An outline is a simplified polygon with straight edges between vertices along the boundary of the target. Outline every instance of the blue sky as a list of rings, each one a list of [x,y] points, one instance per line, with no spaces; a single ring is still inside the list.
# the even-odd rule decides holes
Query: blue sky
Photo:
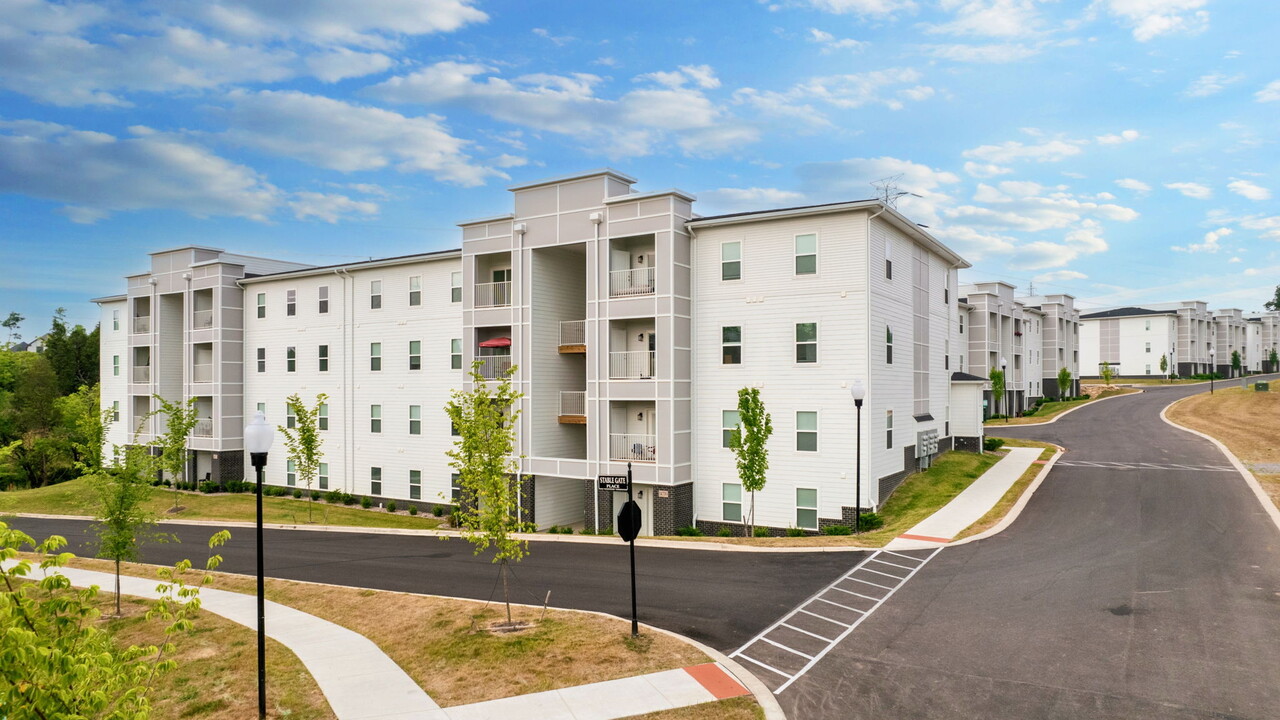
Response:
[[[778,2],[533,2],[466,0],[63,2],[0,0],[0,214],[6,270],[0,278],[0,312],[20,311],[30,338],[59,304],[87,325],[97,317],[87,298],[123,291],[122,274],[145,270],[146,252],[189,243],[320,264],[457,247],[459,220],[510,211],[509,184],[608,165],[634,176],[641,191],[675,187],[697,194],[702,214],[871,197],[873,180],[894,176],[906,196],[898,206],[975,264],[963,280],[995,279],[1078,296],[1084,308],[1187,298],[1256,311],[1280,279],[1280,151],[1280,57],[1276,41],[1280,4],[1222,0],[785,0]]]

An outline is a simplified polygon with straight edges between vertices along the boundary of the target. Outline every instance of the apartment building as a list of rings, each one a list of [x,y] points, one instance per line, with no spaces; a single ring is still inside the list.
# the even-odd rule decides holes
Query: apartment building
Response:
[[[1214,371],[1226,378],[1238,376],[1248,367],[1248,358],[1247,323],[1240,309],[1229,308],[1215,311],[1213,315],[1215,352],[1213,356]],[[1235,369],[1233,359],[1237,353],[1240,360],[1240,372]]]
[[[1061,369],[1066,368],[1071,375],[1072,381],[1067,393],[1073,396],[1079,394],[1081,313],[1074,307],[1074,297],[1065,293],[1023,298],[1024,304],[1040,311],[1038,323],[1041,333],[1041,378],[1040,389],[1042,396],[1049,398],[1059,398],[1058,377]]]
[[[1172,372],[1176,364],[1176,345],[1178,334],[1178,314],[1176,310],[1154,310],[1136,307],[1125,307],[1083,314],[1081,333],[1082,364],[1089,376],[1099,376],[1103,365],[1109,366],[1116,377],[1162,376],[1167,372],[1160,369],[1161,358],[1165,360],[1167,371]]]
[[[512,186],[512,212],[460,223],[461,249],[322,267],[249,258],[206,247],[154,253],[150,272],[129,277],[127,295],[101,299],[103,331],[103,403],[137,419],[152,408],[150,396],[201,398],[202,434],[192,439],[194,477],[220,479],[247,475],[240,436],[246,414],[262,409],[271,423],[289,425],[285,397],[327,395],[320,414],[325,456],[318,487],[423,506],[457,501],[446,453],[453,443],[444,406],[454,388],[468,388],[471,362],[489,379],[511,374],[523,396],[517,426],[522,517],[540,526],[578,524],[609,531],[622,494],[598,489],[597,477],[632,472],[647,534],[669,534],[679,527],[740,525],[748,508],[725,438],[736,422],[737,389],[758,386],[774,421],[769,485],[755,497],[757,525],[809,529],[850,521],[855,506],[876,509],[904,477],[953,444],[980,445],[982,376],[963,372],[974,352],[961,346],[957,270],[969,265],[917,225],[877,200],[709,217],[694,214],[694,197],[677,189],[636,193],[633,178],[608,169]],[[1031,309],[1007,328],[1023,391],[1041,391],[1043,310]],[[283,452],[270,454],[268,483],[297,484]],[[866,382],[860,458],[850,381]],[[145,441],[157,430],[153,419],[138,438]],[[110,441],[128,442],[122,424]],[[853,492],[860,469],[862,495]]]
[[[1272,362],[1273,353],[1280,354],[1280,312],[1273,311],[1264,313],[1247,319],[1247,362],[1245,366],[1250,372],[1274,372],[1280,369],[1280,362]]]

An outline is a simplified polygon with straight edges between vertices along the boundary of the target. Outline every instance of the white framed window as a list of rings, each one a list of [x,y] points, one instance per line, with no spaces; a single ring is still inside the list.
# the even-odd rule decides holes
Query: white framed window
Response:
[[[414,435],[421,435],[421,405],[409,405],[409,434]]]
[[[413,500],[421,500],[421,470],[409,470],[409,497]]]
[[[113,376],[120,376],[120,355],[113,355]]]
[[[296,316],[296,302],[297,292],[294,288],[286,291],[286,316]]]
[[[120,403],[118,400],[112,402],[112,422],[119,422],[120,418]]]
[[[452,473],[450,480],[450,499],[452,504],[456,505],[460,505],[462,489],[459,473]]]
[[[963,312],[959,316],[959,333],[963,334],[965,330],[965,322],[964,320],[965,316]]]
[[[944,341],[944,370],[948,370],[949,368],[950,353],[949,350],[949,339]]]
[[[818,332],[817,323],[796,323],[795,328],[795,362],[800,364],[818,363]]]
[[[262,373],[266,372],[266,348],[257,348],[256,352],[257,372]]]
[[[120,312],[118,309],[112,311],[112,316],[113,330],[118,331],[120,328]]]
[[[318,474],[318,485],[320,490],[327,490],[329,486],[329,468],[328,463],[322,463],[319,463]]]
[[[286,371],[291,373],[296,371],[296,347],[292,346],[286,347]]]
[[[260,319],[266,317],[267,304],[266,293],[258,293],[256,297],[256,316]]]
[[[886,449],[893,447],[893,410],[886,410]]]
[[[381,433],[382,430],[381,405],[370,405],[370,433]]]
[[[260,402],[256,404],[256,411],[259,412],[266,413],[266,402]]]
[[[741,364],[742,360],[742,335],[741,326],[724,326],[722,329],[722,364]]]
[[[370,344],[370,371],[381,371],[382,367],[382,346],[380,342],[375,342]]]
[[[731,439],[733,431],[739,426],[740,422],[739,412],[736,410],[724,410],[722,413],[722,447],[727,448],[731,448]]]
[[[463,274],[459,271],[451,272],[451,302],[458,303],[462,301],[462,280]]]
[[[886,325],[885,354],[887,364],[893,364],[893,334],[890,327]]]
[[[451,359],[451,369],[457,370],[462,369],[462,339],[453,339],[450,341],[451,347],[450,355]]]
[[[742,488],[741,484],[731,483],[722,483],[722,519],[727,522],[742,522]]]
[[[297,482],[296,467],[296,462],[292,459],[287,459],[286,474],[286,484],[289,486],[296,486]]]
[[[422,365],[421,348],[421,341],[415,340],[409,342],[409,370],[420,370]]]
[[[320,286],[318,289],[318,314],[327,314],[329,310],[329,286]]]
[[[421,289],[422,283],[422,276],[411,276],[409,279],[409,293],[408,304],[411,306],[421,306],[422,293]]]
[[[1149,342],[1145,343],[1145,352],[1150,354],[1151,350],[1151,344],[1152,343]]]
[[[816,488],[796,488],[796,527],[811,530],[818,530],[818,492]]]
[[[323,403],[318,406],[317,423],[318,430],[327,431],[329,428],[329,407],[327,403]]]
[[[721,281],[736,280],[741,279],[742,241],[733,241],[721,243]]]
[[[370,467],[370,495],[382,495],[382,469],[379,467]]]
[[[796,411],[796,451],[816,452],[818,448],[818,413],[814,411]]]
[[[1149,363],[1145,367],[1145,374],[1150,375],[1152,371],[1152,367]]]
[[[372,280],[370,283],[370,309],[380,309],[382,306],[382,280]]]
[[[891,256],[892,246],[890,241],[886,239],[884,252],[885,262],[885,276],[886,280],[892,280],[892,263]]]
[[[1152,320],[1149,319],[1145,320],[1145,330],[1150,331],[1151,329],[1151,321]]]
[[[296,427],[296,417],[293,408],[290,404],[286,403],[285,413],[286,419],[286,427],[291,429]]]
[[[812,233],[796,235],[794,239],[794,275],[806,275],[817,274],[818,258],[818,236]]]
[[[327,372],[329,369],[329,345],[320,345],[318,348],[318,370],[321,372]]]

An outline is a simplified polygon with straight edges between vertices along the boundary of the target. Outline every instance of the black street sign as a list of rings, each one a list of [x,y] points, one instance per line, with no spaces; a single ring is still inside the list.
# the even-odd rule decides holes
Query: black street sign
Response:
[[[629,500],[622,507],[617,518],[619,534],[624,541],[631,542],[638,536],[642,525],[642,517],[640,508],[635,501]]]
[[[600,475],[598,478],[598,490],[628,491],[630,487],[630,483],[627,475]]]

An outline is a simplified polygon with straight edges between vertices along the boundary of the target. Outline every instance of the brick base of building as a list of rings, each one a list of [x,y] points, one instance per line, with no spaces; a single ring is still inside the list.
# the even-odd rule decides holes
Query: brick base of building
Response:
[[[961,451],[978,453],[982,451],[982,445],[981,438],[977,437],[960,437],[958,436],[953,438],[953,449]]]
[[[659,536],[676,534],[677,529],[693,525],[693,483],[684,484],[668,487],[653,487],[654,496],[652,500],[653,516],[650,523],[653,534]]]

